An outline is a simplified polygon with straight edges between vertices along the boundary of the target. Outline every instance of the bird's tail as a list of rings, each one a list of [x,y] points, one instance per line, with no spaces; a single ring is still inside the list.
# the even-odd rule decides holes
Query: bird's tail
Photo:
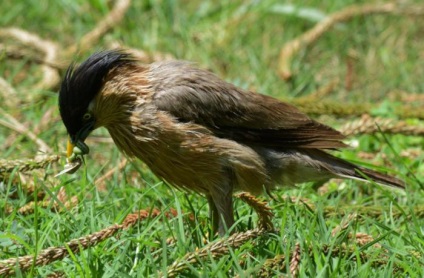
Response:
[[[354,169],[354,174],[347,176],[347,177],[361,180],[366,181],[373,181],[377,183],[401,189],[405,189],[405,183],[401,180],[386,174],[385,174],[372,170],[357,166],[352,164],[355,168]],[[343,176],[343,173],[339,175]]]
[[[310,155],[316,159],[320,160],[322,166],[337,176],[345,178],[356,179],[364,181],[373,181],[380,184],[389,186],[401,189],[405,189],[405,183],[401,180],[386,174],[385,174],[372,170],[359,166],[339,158],[335,157],[330,154],[323,151],[318,150],[314,150]]]

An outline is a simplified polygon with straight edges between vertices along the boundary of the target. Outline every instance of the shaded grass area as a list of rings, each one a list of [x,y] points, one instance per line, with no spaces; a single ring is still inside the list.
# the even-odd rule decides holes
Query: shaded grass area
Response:
[[[283,44],[312,27],[316,22],[311,13],[323,16],[359,1],[305,1],[301,5],[267,1],[134,1],[122,22],[92,47],[92,51],[106,48],[114,41],[150,52],[168,53],[177,58],[189,60],[211,70],[236,85],[287,100],[307,96],[336,79],[336,87],[322,99],[348,104],[369,102],[374,105],[369,114],[395,118],[398,107],[406,103],[421,110],[424,102],[408,100],[408,96],[422,95],[424,69],[423,22],[411,16],[382,15],[363,17],[338,25],[310,47],[303,50],[293,61],[294,78],[289,82],[283,82],[276,73],[278,52]],[[105,130],[99,130],[87,142],[93,151],[86,159],[86,166],[73,176],[52,177],[62,166],[54,164],[45,171],[31,172],[17,183],[17,171],[13,172],[1,182],[0,209],[0,260],[31,254],[35,255],[47,247],[60,246],[69,241],[123,221],[128,213],[159,208],[165,214],[150,218],[87,250],[41,268],[33,268],[25,274],[17,272],[18,277],[63,273],[67,277],[143,277],[164,274],[173,263],[207,244],[206,239],[211,239],[206,200],[198,196],[177,191],[160,181],[140,162],[127,163],[123,169],[115,172],[99,186],[95,181],[117,165],[122,157],[110,141]],[[398,275],[423,276],[424,223],[422,214],[424,169],[423,138],[415,136],[391,135],[386,136],[376,133],[352,138],[359,148],[346,150],[339,154],[344,158],[373,164],[384,169],[394,169],[396,174],[407,181],[408,189],[403,193],[352,181],[330,181],[317,192],[311,184],[275,191],[275,200],[268,199],[275,215],[273,222],[276,230],[248,241],[238,248],[231,248],[226,255],[201,260],[197,263],[188,263],[182,275],[193,277],[217,277],[258,275],[271,276],[290,273],[303,277],[362,275],[366,277]],[[75,42],[94,27],[97,21],[111,10],[112,1],[44,1],[36,4],[32,1],[2,1],[0,26],[14,26],[29,30],[65,46]],[[33,130],[58,154],[65,150],[66,133],[58,115],[56,90],[38,91],[30,89],[40,76],[38,66],[25,60],[10,60],[0,54],[0,75],[16,89],[19,105],[1,107]],[[0,125],[0,158],[9,160],[35,156],[38,147],[25,136]],[[38,201],[44,195],[53,199],[63,185],[68,196],[77,196],[77,206],[59,213],[36,205],[30,215],[18,214],[18,209],[31,201]],[[257,217],[246,203],[236,200],[237,232],[256,228]],[[318,119],[336,127],[353,118],[336,118],[317,115]],[[363,245],[358,239],[357,234],[366,234],[372,239]],[[291,5],[310,13],[286,12]],[[173,208],[177,210],[177,217],[169,218],[164,215]],[[282,196],[307,198],[307,202],[293,201]],[[35,191],[25,190],[25,184],[34,184]],[[294,274],[290,268],[297,259],[299,263]],[[82,59],[92,53],[88,52],[75,55]],[[416,155],[410,155],[412,150],[418,150]],[[6,41],[12,48],[14,42]],[[407,120],[419,125],[414,119]]]

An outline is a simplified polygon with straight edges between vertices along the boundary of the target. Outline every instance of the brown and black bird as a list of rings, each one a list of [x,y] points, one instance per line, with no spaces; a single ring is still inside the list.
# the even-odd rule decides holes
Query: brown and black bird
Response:
[[[345,137],[337,131],[313,120],[293,106],[268,96],[244,90],[222,80],[211,72],[194,67],[191,63],[180,61],[165,61],[145,65],[123,50],[113,50],[95,53],[79,66],[71,65],[67,71],[61,86],[59,97],[60,114],[69,134],[68,156],[72,154],[73,147],[77,145],[84,155],[90,150],[84,142],[91,131],[102,126],[107,128],[116,145],[127,157],[140,159],[149,166],[153,173],[176,187],[204,195],[208,201],[214,230],[222,234],[234,224],[232,193],[237,190],[258,194],[264,190],[270,190],[279,185],[286,186],[311,181],[322,181],[335,177],[359,179],[402,188],[403,182],[393,177],[361,167],[331,155],[327,151],[346,147],[342,141]]]

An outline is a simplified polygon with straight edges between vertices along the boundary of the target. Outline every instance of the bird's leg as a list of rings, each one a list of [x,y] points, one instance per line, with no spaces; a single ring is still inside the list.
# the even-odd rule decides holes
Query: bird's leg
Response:
[[[207,198],[209,206],[209,218],[212,223],[212,237],[218,231],[219,223],[219,214],[216,206],[211,195],[206,195]]]
[[[209,204],[211,209],[210,214],[212,216],[213,226],[213,232],[216,233],[217,231],[220,236],[224,236],[226,232],[234,223],[233,205],[232,198],[232,192],[233,194],[232,186],[228,186],[224,189],[222,189],[212,192],[209,199],[208,197]]]

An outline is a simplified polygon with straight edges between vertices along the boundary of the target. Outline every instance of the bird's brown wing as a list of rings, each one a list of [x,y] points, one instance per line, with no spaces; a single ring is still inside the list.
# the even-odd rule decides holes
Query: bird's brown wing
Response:
[[[325,125],[319,123],[311,119],[292,105],[285,103],[271,97],[241,90],[233,85],[223,81],[211,73],[201,70],[195,69],[183,64],[184,70],[180,75],[174,73],[170,74],[160,83],[155,84],[155,78],[152,79],[153,87],[155,92],[152,100],[159,110],[166,111],[179,120],[185,122],[192,122],[206,126],[219,137],[230,139],[245,143],[278,148],[289,148],[293,147],[306,148],[336,149],[347,146],[341,140],[345,138],[341,133]]]

